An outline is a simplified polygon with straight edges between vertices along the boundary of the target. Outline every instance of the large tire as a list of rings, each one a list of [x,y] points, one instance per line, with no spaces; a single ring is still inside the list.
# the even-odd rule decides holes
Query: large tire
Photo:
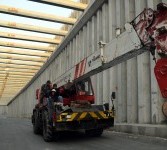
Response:
[[[49,121],[49,115],[47,111],[44,111],[43,114],[43,139],[47,142],[51,142],[53,139],[53,127],[51,121]]]
[[[97,129],[85,130],[85,134],[88,136],[93,137],[100,137],[102,135],[103,131],[103,130],[104,129],[101,128]]]
[[[41,133],[40,126],[40,120],[39,119],[36,111],[35,110],[32,117],[33,123],[33,130],[35,134],[40,134]]]

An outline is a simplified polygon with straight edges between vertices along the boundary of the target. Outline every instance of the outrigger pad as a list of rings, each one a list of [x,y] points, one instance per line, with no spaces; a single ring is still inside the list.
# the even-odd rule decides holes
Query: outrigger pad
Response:
[[[167,58],[162,58],[158,60],[155,66],[154,71],[159,87],[163,98],[167,98]]]

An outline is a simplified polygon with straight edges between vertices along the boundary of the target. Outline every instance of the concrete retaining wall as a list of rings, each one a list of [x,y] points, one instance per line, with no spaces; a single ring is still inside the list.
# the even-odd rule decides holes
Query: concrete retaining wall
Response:
[[[7,116],[8,109],[7,106],[0,105],[0,116]]]

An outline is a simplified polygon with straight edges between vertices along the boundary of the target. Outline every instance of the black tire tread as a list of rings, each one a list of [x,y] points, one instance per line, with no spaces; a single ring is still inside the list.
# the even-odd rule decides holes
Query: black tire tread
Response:
[[[44,118],[43,122],[45,121],[47,123],[43,123],[43,133],[43,137],[46,142],[51,142],[53,139],[53,128],[51,122],[49,120],[49,116],[47,111],[44,111],[43,116],[43,120]]]
[[[33,115],[34,119],[33,117],[34,120],[33,127],[34,134],[40,134],[41,133],[40,126],[39,119],[37,115],[36,110]]]

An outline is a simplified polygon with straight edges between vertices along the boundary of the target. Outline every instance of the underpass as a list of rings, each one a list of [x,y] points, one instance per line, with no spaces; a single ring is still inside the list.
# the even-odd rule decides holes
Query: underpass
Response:
[[[21,149],[53,149],[57,148],[62,149],[77,149],[82,147],[84,149],[144,149],[165,149],[166,145],[167,131],[166,100],[162,95],[156,80],[154,72],[155,63],[152,59],[152,56],[144,46],[137,49],[127,49],[130,40],[121,42],[116,46],[112,42],[119,39],[120,34],[124,34],[125,30],[124,26],[128,22],[130,22],[146,8],[157,9],[157,4],[162,3],[167,4],[167,0],[93,0],[67,1],[63,3],[61,0],[42,0],[34,3],[34,0],[26,1],[17,7],[17,3],[12,2],[10,5],[6,0],[1,4],[0,2],[0,15],[5,15],[0,17],[0,54],[0,130],[1,135],[0,140],[0,150]],[[39,102],[36,99],[36,90],[41,88],[42,84],[49,80],[53,83],[67,82],[67,77],[71,81],[72,74],[67,75],[68,71],[76,66],[80,66],[80,71],[76,75],[81,75],[80,80],[84,79],[88,77],[91,79],[95,100],[95,104],[100,105],[108,103],[110,110],[114,104],[116,112],[114,123],[114,127],[104,132],[101,138],[96,137],[92,138],[88,137],[82,132],[71,132],[63,133],[59,141],[55,141],[51,143],[45,143],[40,135],[33,134],[33,127],[31,123],[31,118],[34,106]],[[101,66],[97,63],[87,72],[83,74],[83,66],[80,65],[87,59],[90,66],[92,62],[98,58],[102,58]],[[63,16],[59,13],[51,12],[62,7],[64,12],[69,11],[68,16]],[[116,97],[112,104],[111,96],[114,91]],[[61,23],[60,28],[55,27],[56,23]],[[155,58],[159,58],[158,53]],[[99,42],[103,43],[100,46]]]

